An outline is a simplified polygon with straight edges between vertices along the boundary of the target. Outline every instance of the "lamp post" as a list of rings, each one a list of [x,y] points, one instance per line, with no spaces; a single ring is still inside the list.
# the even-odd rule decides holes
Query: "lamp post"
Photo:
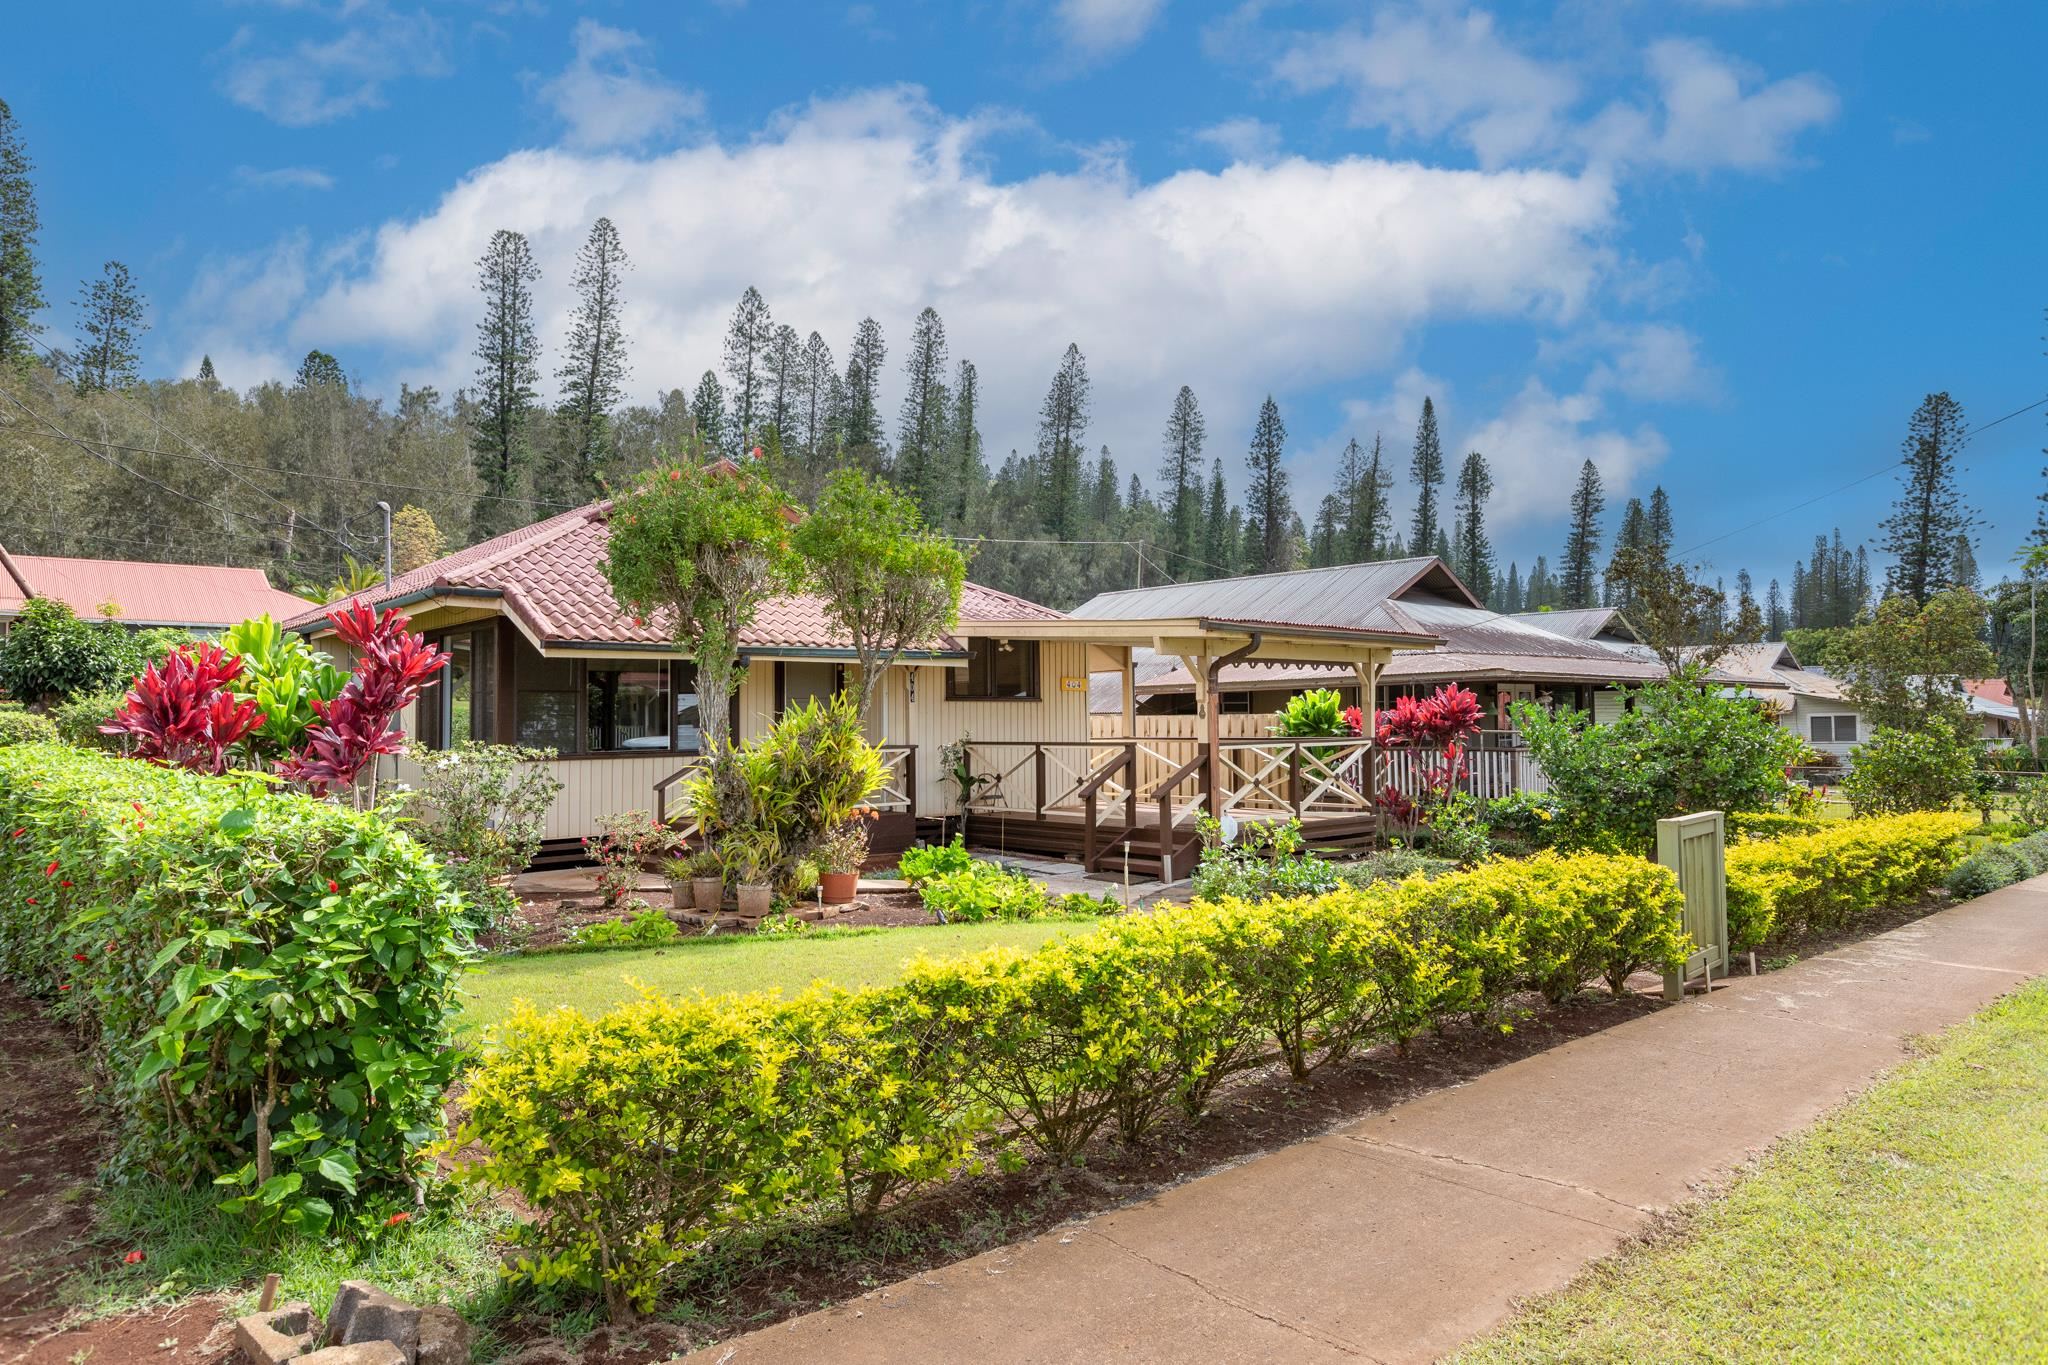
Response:
[[[380,500],[375,505],[381,511],[383,520],[384,562],[384,578],[388,588],[394,579],[393,521],[393,510],[388,502]]]

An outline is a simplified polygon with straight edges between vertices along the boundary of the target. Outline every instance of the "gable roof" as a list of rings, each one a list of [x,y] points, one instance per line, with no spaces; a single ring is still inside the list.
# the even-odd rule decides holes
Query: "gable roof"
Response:
[[[1616,607],[1595,607],[1579,609],[1561,609],[1516,613],[1512,619],[1527,622],[1549,632],[1587,641],[1609,634],[1618,635],[1632,641],[1637,638],[1634,630]]]
[[[639,623],[618,608],[602,566],[608,540],[609,502],[595,502],[454,552],[360,596],[367,605],[401,607],[438,598],[493,600],[542,648],[644,648],[657,654],[673,649],[674,634],[660,616]],[[810,593],[770,598],[740,637],[742,651],[850,650],[850,641],[828,619],[824,599]],[[961,620],[1025,622],[1063,619],[1060,612],[971,582],[962,589]],[[325,608],[316,608],[285,624],[315,634],[325,626]],[[957,639],[948,635],[930,643],[926,652],[951,655],[965,651]]]
[[[81,619],[115,621],[125,625],[221,629],[262,614],[284,619],[302,614],[311,603],[272,587],[263,571],[255,568],[12,554],[0,546],[0,617],[18,614],[30,598],[43,597],[66,603]]]
[[[1428,600],[1484,611],[1478,599],[1439,559],[1431,556],[1165,585],[1099,594],[1073,611],[1075,619],[1136,620],[1194,617],[1253,624],[1333,628],[1428,636],[1431,632],[1387,613],[1391,599]]]

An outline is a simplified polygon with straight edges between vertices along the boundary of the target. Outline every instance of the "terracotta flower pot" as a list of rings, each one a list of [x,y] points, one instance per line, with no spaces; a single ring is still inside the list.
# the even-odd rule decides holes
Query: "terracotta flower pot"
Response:
[[[773,907],[773,890],[770,884],[742,884],[736,888],[737,912],[743,919],[758,919],[770,913]]]
[[[693,877],[689,883],[692,908],[700,912],[717,912],[722,906],[724,889],[722,879],[715,877]]]
[[[858,871],[824,872],[819,879],[823,904],[836,906],[849,904],[854,900],[859,876]]]

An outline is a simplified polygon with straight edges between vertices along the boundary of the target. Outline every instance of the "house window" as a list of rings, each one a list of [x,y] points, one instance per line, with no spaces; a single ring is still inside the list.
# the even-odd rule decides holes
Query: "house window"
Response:
[[[1810,718],[1810,737],[1813,742],[1853,743],[1857,741],[1857,715],[1817,715]]]
[[[778,691],[777,714],[813,702],[827,702],[843,688],[843,671],[837,662],[804,661],[786,661],[777,664]]]
[[[419,704],[418,727],[420,740],[430,748],[443,749],[466,740],[496,740],[496,678],[495,629],[487,626],[439,635],[432,640],[449,654],[439,686],[426,690]]]
[[[646,661],[618,667],[588,667],[586,674],[586,752],[629,752],[667,750],[672,747],[668,666],[661,661]]]
[[[515,650],[516,718],[518,744],[530,747],[554,749],[558,754],[578,753],[578,664],[575,660],[543,658],[520,639]]]
[[[1003,641],[976,637],[968,642],[968,661],[966,669],[949,669],[947,676],[947,695],[949,700],[1036,700],[1039,695],[1039,643],[1031,640]]]

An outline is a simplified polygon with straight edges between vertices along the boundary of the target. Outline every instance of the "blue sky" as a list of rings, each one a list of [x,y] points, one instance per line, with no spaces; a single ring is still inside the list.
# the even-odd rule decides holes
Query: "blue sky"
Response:
[[[571,255],[592,218],[613,216],[635,262],[628,300],[636,398],[695,382],[743,286],[759,285],[779,321],[822,333],[841,359],[859,316],[872,312],[898,347],[927,302],[983,376],[991,455],[1029,446],[1037,403],[1067,341],[1082,345],[1095,383],[1094,440],[1150,478],[1174,389],[1192,383],[1235,484],[1258,399],[1280,398],[1305,516],[1346,436],[1383,433],[1403,472],[1421,395],[1436,396],[1449,451],[1485,450],[1501,484],[1491,511],[1503,559],[1555,554],[1570,477],[1588,456],[1607,473],[1612,507],[1662,481],[1678,506],[1678,540],[1723,573],[1785,578],[1817,528],[1870,536],[1894,485],[1888,474],[1756,528],[1747,525],[1886,465],[1920,396],[1945,387],[1981,422],[2048,394],[2038,54],[2048,36],[2048,5],[1864,0],[1582,0],[1550,6],[1197,4],[1159,0],[823,5],[246,0],[182,5],[39,6],[14,18],[0,81],[37,159],[52,340],[69,338],[76,283],[110,257],[128,261],[150,299],[149,370],[187,373],[204,351],[236,385],[288,372],[310,346],[331,350],[371,390],[465,383],[475,306],[472,263],[495,227],[528,231],[540,260],[543,339],[563,332]],[[1986,519],[1980,558],[1994,574],[2032,524],[2046,427],[2040,409],[1979,435],[1968,450],[1966,488]]]

